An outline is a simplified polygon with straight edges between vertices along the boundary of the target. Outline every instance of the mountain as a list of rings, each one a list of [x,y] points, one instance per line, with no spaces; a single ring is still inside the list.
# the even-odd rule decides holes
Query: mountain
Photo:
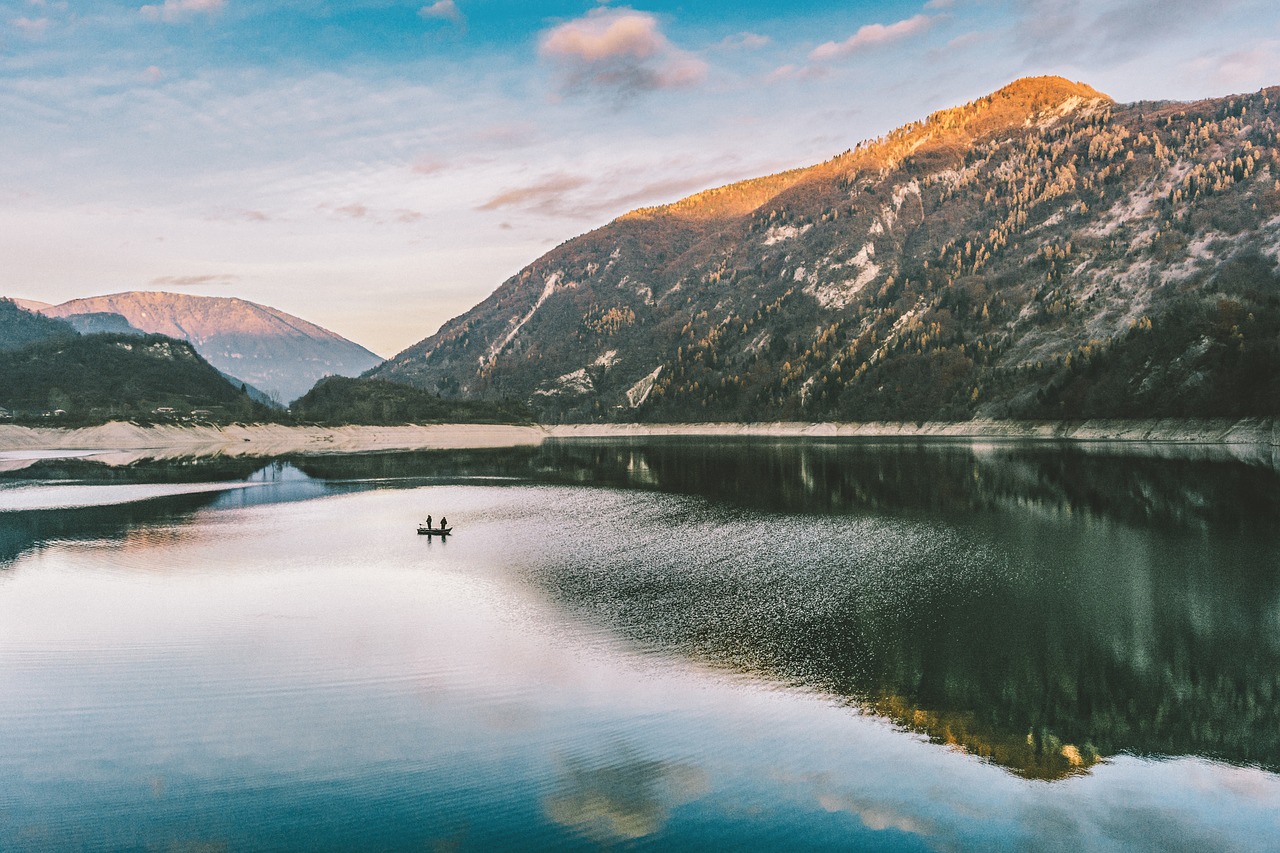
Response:
[[[195,351],[191,343],[158,335],[147,336],[100,334],[80,336],[72,332],[69,336],[53,335],[18,348],[0,350],[0,405],[22,421],[40,420],[55,412],[61,425],[75,425],[124,418],[153,418],[160,409],[162,419],[183,418],[195,410],[204,410],[201,419],[214,421],[263,419],[270,411],[232,385]]]
[[[973,417],[1230,416],[1280,414],[1280,154],[1280,88],[1203,102],[1120,104],[1086,85],[1046,76],[1024,79],[966,105],[940,111],[817,165],[707,191],[670,205],[638,210],[554,249],[501,285],[489,298],[369,374],[450,395],[528,400],[544,420],[912,420]]]
[[[41,315],[25,308],[17,300],[0,299],[0,352],[19,349],[31,344],[52,339],[56,340],[74,338],[77,333],[68,323]]]
[[[78,299],[43,309],[45,315],[58,318],[103,313],[121,315],[126,323],[143,332],[187,340],[216,368],[285,402],[300,396],[325,375],[355,376],[381,363],[382,359],[370,351],[330,331],[270,307],[235,298],[209,297],[159,292],[128,292],[112,295]]]

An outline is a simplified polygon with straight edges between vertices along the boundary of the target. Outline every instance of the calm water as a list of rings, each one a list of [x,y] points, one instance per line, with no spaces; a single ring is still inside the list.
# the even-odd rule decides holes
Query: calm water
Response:
[[[146,463],[109,469],[81,459],[44,459],[0,479],[0,851],[482,850],[1280,850],[1280,475],[1274,459],[1203,459],[1160,448],[1084,449],[1037,444],[709,442],[557,443],[539,449],[307,459]],[[443,542],[415,535],[426,513],[447,514],[457,533]]]

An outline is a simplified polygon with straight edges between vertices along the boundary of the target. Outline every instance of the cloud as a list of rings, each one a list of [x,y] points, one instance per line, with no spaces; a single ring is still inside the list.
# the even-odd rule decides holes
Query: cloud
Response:
[[[1280,40],[1266,40],[1221,54],[1205,55],[1186,63],[1189,78],[1212,80],[1215,88],[1240,91],[1260,88],[1280,78]]]
[[[1038,61],[1066,61],[1084,64],[1127,62],[1140,52],[1159,49],[1153,41],[1161,38],[1205,26],[1204,7],[1201,0],[1125,0],[1118,2],[1087,0],[1064,4],[1059,0],[1017,0],[1012,4],[1016,20],[1014,34],[1019,45]],[[1240,5],[1239,0],[1222,0],[1215,8],[1215,14],[1224,15]]]
[[[461,29],[466,29],[466,19],[453,0],[439,0],[420,9],[418,14],[425,19],[432,19],[446,21]]]
[[[347,219],[356,220],[377,225],[417,223],[425,218],[425,214],[417,210],[401,207],[391,209],[383,208],[372,208],[365,204],[356,202],[339,206],[328,203],[321,204],[316,207],[317,211],[336,215]]]
[[[814,49],[809,58],[816,61],[827,61],[841,58],[866,49],[898,41],[924,33],[934,24],[934,18],[921,14],[888,25],[880,24],[870,24],[859,28],[857,32],[842,42],[827,42]]]
[[[414,162],[411,167],[411,171],[416,174],[425,175],[430,175],[439,173],[445,171],[448,167],[448,163],[442,160],[436,159],[421,159]]]
[[[197,275],[165,276],[154,278],[148,283],[152,286],[161,287],[187,287],[231,285],[239,280],[238,276],[227,274],[215,274],[213,275]]]
[[[745,31],[724,38],[719,45],[722,49],[740,50],[756,50],[767,46],[773,41],[770,37],[751,32]]]
[[[358,203],[354,203],[333,209],[335,212],[354,219],[360,219],[365,217],[369,212],[367,206]]]
[[[45,33],[50,23],[49,18],[35,18],[19,17],[11,21],[11,25],[25,36],[29,38],[39,38]]]
[[[164,0],[162,5],[143,5],[139,11],[144,17],[169,23],[179,22],[197,14],[211,14],[221,11],[225,6],[226,0]]]
[[[493,211],[509,208],[542,215],[594,221],[603,216],[614,217],[641,206],[669,203],[690,194],[740,178],[740,170],[725,168],[722,162],[711,168],[700,167],[675,157],[651,170],[657,173],[674,174],[671,178],[640,184],[633,183],[634,173],[627,169],[598,173],[590,178],[561,172],[552,174],[530,185],[506,190],[476,208],[480,211]]]
[[[556,26],[542,35],[539,46],[540,55],[562,67],[564,88],[570,91],[602,90],[625,100],[650,91],[694,85],[706,78],[707,66],[703,61],[675,47],[661,31],[656,16],[626,8],[597,7],[585,16]]]
[[[584,177],[560,173],[551,175],[536,183],[528,186],[504,191],[478,207],[479,211],[493,211],[508,207],[514,207],[552,214],[559,213],[563,208],[562,201],[565,194],[584,186],[590,181]]]
[[[991,34],[979,31],[970,31],[954,38],[946,44],[947,49],[952,51],[965,49],[981,43],[988,42],[993,38]]]
[[[822,66],[798,66],[794,64],[787,64],[777,68],[765,77],[765,83],[773,83],[819,79],[830,75],[829,70]]]

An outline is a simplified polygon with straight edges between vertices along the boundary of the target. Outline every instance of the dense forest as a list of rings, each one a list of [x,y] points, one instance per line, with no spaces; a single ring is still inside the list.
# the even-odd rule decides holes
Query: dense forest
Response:
[[[454,423],[528,423],[533,421],[533,413],[523,404],[500,401],[493,402],[446,399],[439,395],[405,385],[374,379],[356,379],[334,376],[322,380],[306,394],[290,406],[291,417],[296,421],[329,425],[362,424],[376,425]]]

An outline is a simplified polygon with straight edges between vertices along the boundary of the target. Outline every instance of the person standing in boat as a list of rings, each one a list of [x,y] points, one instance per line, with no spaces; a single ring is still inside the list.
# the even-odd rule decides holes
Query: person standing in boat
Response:
[[[440,529],[444,530],[448,527],[447,526],[446,518],[442,516],[441,521]]]
[[[427,515],[425,526],[429,529],[432,525],[432,515]]]

